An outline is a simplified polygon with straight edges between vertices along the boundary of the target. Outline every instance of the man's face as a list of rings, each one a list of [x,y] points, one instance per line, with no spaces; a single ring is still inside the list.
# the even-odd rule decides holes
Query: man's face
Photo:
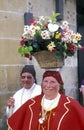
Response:
[[[35,81],[34,78],[31,73],[25,72],[24,73],[23,72],[21,76],[21,80],[23,87],[25,87],[27,89],[31,88],[31,87]]]

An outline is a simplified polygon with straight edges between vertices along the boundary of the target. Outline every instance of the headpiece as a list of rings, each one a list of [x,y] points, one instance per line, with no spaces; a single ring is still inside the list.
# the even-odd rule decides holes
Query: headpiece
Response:
[[[22,76],[22,73],[28,72],[29,74],[30,72],[36,81],[36,73],[33,65],[25,65],[22,70],[21,73]]]
[[[51,76],[55,78],[58,82],[59,84],[64,85],[62,78],[59,72],[60,71],[45,71],[43,75],[43,79],[46,77]]]

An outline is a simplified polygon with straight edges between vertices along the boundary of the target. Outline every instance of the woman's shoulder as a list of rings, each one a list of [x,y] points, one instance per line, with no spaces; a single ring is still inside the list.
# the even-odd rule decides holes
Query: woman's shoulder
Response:
[[[74,108],[78,109],[76,108],[80,109],[83,109],[84,110],[83,106],[81,105],[77,99],[75,99],[72,97],[66,95],[62,95],[62,100],[65,100],[66,104],[70,106],[69,107],[76,109]]]

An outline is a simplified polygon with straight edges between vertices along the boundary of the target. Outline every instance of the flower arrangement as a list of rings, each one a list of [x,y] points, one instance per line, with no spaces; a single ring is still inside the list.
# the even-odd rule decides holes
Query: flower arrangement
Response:
[[[30,20],[30,25],[25,25],[24,27],[24,31],[21,37],[20,46],[18,49],[18,51],[22,57],[23,56],[26,57],[30,59],[32,58],[33,53],[38,52],[44,50],[50,51],[51,53],[54,52],[57,57],[60,58],[62,57],[67,58],[67,56],[73,56],[76,50],[81,47],[80,42],[82,37],[80,33],[74,33],[73,30],[71,30],[68,22],[66,21],[61,22],[63,23],[58,23],[57,20],[57,16],[61,15],[58,13],[54,13],[53,11],[52,16],[53,17],[45,16],[47,17],[41,16],[36,19],[34,19]]]

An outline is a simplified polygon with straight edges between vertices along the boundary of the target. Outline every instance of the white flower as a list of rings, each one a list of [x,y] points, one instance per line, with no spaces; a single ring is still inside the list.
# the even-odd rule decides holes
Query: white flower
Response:
[[[58,30],[59,26],[56,24],[49,23],[48,26],[48,28],[50,32],[54,32]]]
[[[45,21],[45,17],[44,16],[40,16],[39,19],[39,21]]]
[[[29,28],[28,24],[27,26],[26,24],[24,27],[24,32],[27,32]]]
[[[46,30],[45,30],[41,32],[41,35],[43,39],[50,39],[50,32]]]
[[[67,21],[63,21],[62,24],[61,28],[64,29],[69,29],[69,23]]]

